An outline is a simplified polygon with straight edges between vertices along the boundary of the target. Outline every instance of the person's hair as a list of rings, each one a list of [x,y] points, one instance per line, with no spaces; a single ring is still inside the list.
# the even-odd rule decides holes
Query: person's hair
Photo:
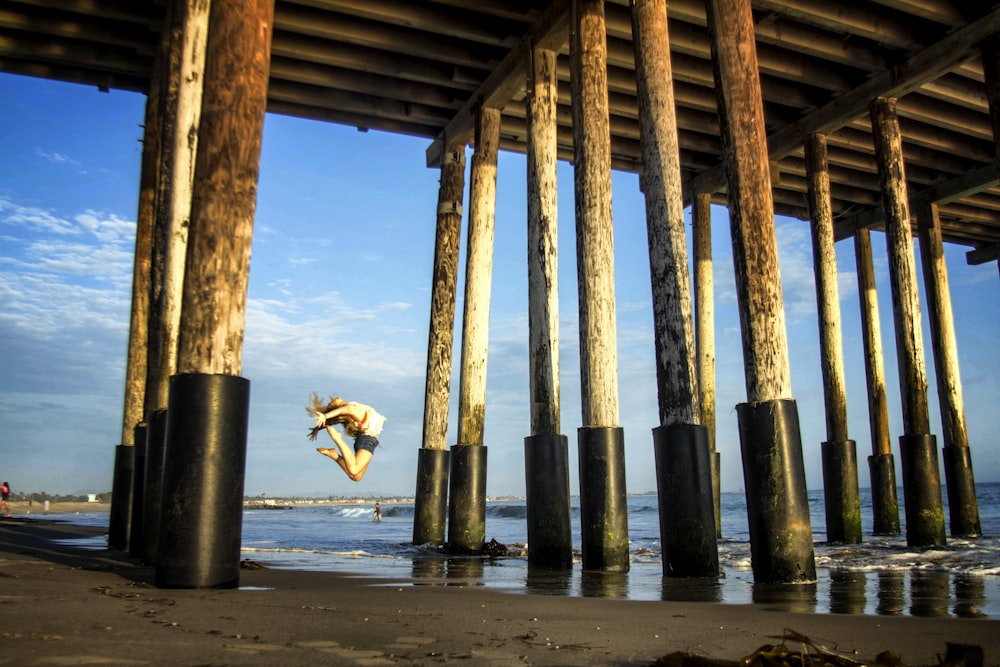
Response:
[[[320,412],[325,413],[348,404],[338,396],[332,397],[324,404],[317,393],[313,392],[310,398],[310,402],[306,409],[309,413]],[[354,438],[360,434],[353,420],[346,413],[338,416],[327,419],[326,425],[330,426],[338,424],[342,425],[346,434]],[[325,430],[325,426],[315,426],[310,429],[309,440],[315,440],[320,431]]]

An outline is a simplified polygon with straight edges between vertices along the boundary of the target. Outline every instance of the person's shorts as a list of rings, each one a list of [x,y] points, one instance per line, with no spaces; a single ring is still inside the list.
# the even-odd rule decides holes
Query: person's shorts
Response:
[[[379,445],[378,439],[370,435],[360,435],[356,437],[354,444],[355,454],[362,450],[367,450],[373,454],[375,450]]]

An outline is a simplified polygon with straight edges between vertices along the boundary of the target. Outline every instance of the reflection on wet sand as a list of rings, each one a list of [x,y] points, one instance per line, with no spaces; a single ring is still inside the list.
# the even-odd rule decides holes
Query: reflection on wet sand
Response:
[[[583,597],[599,597],[615,599],[628,599],[629,593],[628,583],[629,579],[627,573],[581,570],[581,593]]]
[[[774,583],[754,583],[752,597],[754,603],[764,605],[775,610],[809,613],[816,611],[817,597],[817,584],[812,582],[794,584]]]
[[[866,606],[866,596],[867,582],[865,573],[846,570],[830,570],[829,601],[830,613],[847,614],[863,614]]]
[[[573,581],[573,571],[569,569],[551,569],[537,567],[529,564],[525,581],[527,592],[534,593],[556,595],[570,595]]]
[[[662,577],[662,592],[661,599],[665,601],[721,602],[723,601],[723,590],[722,579],[712,578],[690,578]]]
[[[877,572],[877,600],[876,613],[880,615],[903,615],[905,608],[904,585],[905,574],[903,571],[890,570]]]
[[[910,595],[911,601],[910,612],[912,616],[935,617],[949,616],[949,583],[950,577],[947,572],[935,571],[915,570],[910,573]]]
[[[658,598],[663,601],[722,603],[743,601],[748,592],[753,603],[774,610],[808,613],[859,615],[980,618],[989,617],[982,609],[989,604],[986,581],[981,575],[933,570],[892,569],[873,571],[829,568],[815,582],[792,584],[768,584],[724,578],[701,578],[659,577]],[[634,580],[626,573],[582,570],[578,567],[567,569],[548,569],[529,565],[522,570],[500,559],[492,560],[474,557],[434,556],[412,558],[411,574],[414,586],[492,586],[503,580],[505,588],[530,594],[630,599],[636,594],[629,585],[646,590],[654,582],[649,579]]]
[[[956,604],[954,610],[956,616],[964,618],[985,618],[986,614],[980,608],[987,602],[983,577],[964,573],[954,575],[954,584]]]

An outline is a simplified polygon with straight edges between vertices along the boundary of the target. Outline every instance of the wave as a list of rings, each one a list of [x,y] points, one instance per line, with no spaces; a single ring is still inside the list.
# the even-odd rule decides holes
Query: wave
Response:
[[[491,517],[502,519],[526,519],[527,515],[526,505],[520,504],[502,504],[498,505],[488,505],[486,512],[487,519]]]

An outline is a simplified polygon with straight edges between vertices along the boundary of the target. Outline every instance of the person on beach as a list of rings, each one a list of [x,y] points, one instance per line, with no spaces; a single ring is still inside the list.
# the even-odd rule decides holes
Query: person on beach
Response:
[[[325,430],[336,446],[335,448],[317,448],[318,452],[334,460],[344,471],[351,480],[357,482],[363,478],[372,459],[375,448],[379,446],[378,438],[387,419],[370,406],[359,403],[345,401],[339,397],[333,397],[324,405],[314,391],[307,411],[317,420],[310,431],[309,438],[315,440],[319,432]],[[350,448],[344,441],[339,431],[334,428],[338,423],[342,426],[345,434],[354,438],[354,449]]]
[[[0,506],[6,517],[11,517],[10,504],[9,505],[10,487],[7,481],[3,481],[0,487]]]

